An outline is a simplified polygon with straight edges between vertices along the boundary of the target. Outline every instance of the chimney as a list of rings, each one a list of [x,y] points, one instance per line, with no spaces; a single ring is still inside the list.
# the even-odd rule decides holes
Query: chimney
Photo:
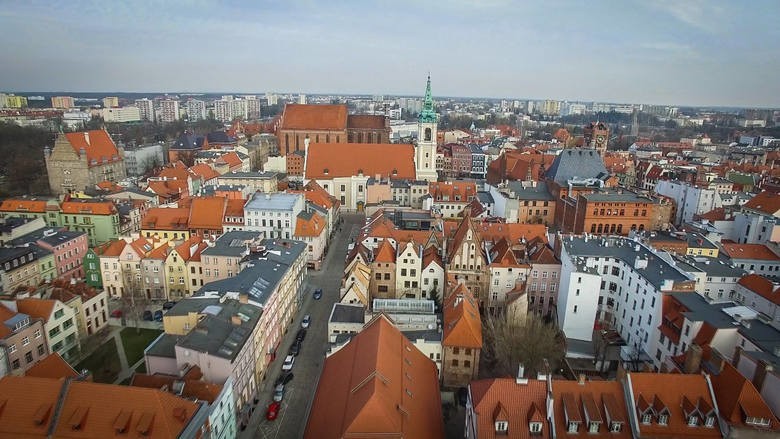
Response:
[[[84,133],[83,131],[84,139],[87,145],[91,145],[90,144],[89,132],[87,131],[85,131]]]
[[[239,294],[239,302],[243,304],[248,304],[248,294]]]
[[[764,360],[759,360],[755,370],[754,375],[752,382],[758,391],[761,392],[767,373],[773,371],[773,366]]]
[[[692,374],[696,373],[700,370],[702,358],[702,348],[696,344],[692,344],[689,348],[685,355],[684,366],[683,372],[687,374]]]
[[[236,326],[240,326],[242,323],[242,321],[240,317],[236,314],[234,314],[233,316],[232,314],[231,320],[232,324]]]
[[[578,383],[579,385],[584,386],[586,382],[586,375],[581,373],[581,374],[578,375]]]
[[[521,362],[518,367],[518,371],[516,379],[516,384],[520,385],[524,385],[528,383],[528,379],[524,377],[524,366]]]

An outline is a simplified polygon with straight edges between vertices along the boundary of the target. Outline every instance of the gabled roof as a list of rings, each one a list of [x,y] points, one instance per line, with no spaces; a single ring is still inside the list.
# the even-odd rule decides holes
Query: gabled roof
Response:
[[[205,163],[199,163],[191,167],[190,170],[193,174],[200,176],[204,181],[208,181],[220,176],[220,174],[210,166]]]
[[[414,145],[402,144],[368,144],[356,143],[332,144],[312,143],[309,147],[306,163],[305,175],[307,179],[329,180],[338,177],[358,176],[361,171],[366,176],[374,176],[379,175],[383,178],[400,179],[415,179],[414,152]]]
[[[751,381],[748,380],[732,365],[724,360],[723,368],[719,374],[711,376],[712,386],[720,413],[729,424],[745,428],[753,428],[757,430],[763,430],[780,431],[780,423]],[[747,418],[765,419],[769,421],[769,428],[759,428],[755,426],[746,424]]]
[[[776,216],[780,210],[780,194],[769,191],[763,191],[755,196],[742,206],[743,208],[765,213],[769,215]]]
[[[474,224],[474,220],[468,217],[465,217],[457,223],[457,229],[455,229],[454,234],[445,228],[445,236],[452,236],[452,241],[449,247],[448,259],[452,260],[453,256],[462,248],[463,241],[467,238],[469,229],[471,230],[473,239],[478,243],[478,247],[481,247],[481,240],[479,234],[475,229]],[[477,252],[482,252],[478,248]]]
[[[188,214],[188,223],[189,229],[198,229],[221,230],[225,211],[227,203],[227,199],[222,197],[195,197],[190,200],[190,208]]]
[[[185,193],[187,193],[189,188],[188,184],[186,180],[155,180],[148,182],[147,190],[163,198],[167,198]]]
[[[283,130],[295,129],[302,130],[345,130],[347,126],[347,106],[342,104],[336,105],[289,104],[286,104],[281,118],[280,129]]]
[[[296,229],[294,235],[296,237],[319,237],[326,225],[326,221],[321,215],[314,212],[307,212],[303,211],[298,214],[296,225]]]
[[[577,433],[565,433],[566,437],[613,438],[631,438],[632,434],[629,422],[629,416],[623,395],[623,385],[617,381],[586,381],[582,385],[578,381],[556,380],[552,382],[553,398],[553,407],[556,432],[566,432],[567,414],[571,420],[575,418],[584,423],[579,428]],[[590,433],[585,420],[601,422],[598,433]],[[621,432],[609,432],[609,422],[618,422],[622,424]],[[564,402],[569,402],[566,408]],[[566,394],[567,401],[563,401]]]
[[[505,238],[501,238],[489,251],[490,259],[490,267],[515,267],[519,265],[509,243]]]
[[[750,259],[776,261],[780,259],[777,255],[773,252],[764,244],[748,244],[726,243],[722,243],[723,249],[731,259]]]
[[[80,214],[103,215],[111,215],[117,213],[117,209],[113,202],[109,201],[102,201],[72,200],[70,201],[65,201],[61,204],[60,209],[63,214]]]
[[[1,303],[0,304],[0,338],[4,338],[12,332],[10,328],[3,323],[16,316],[18,313],[10,309]]]
[[[39,213],[46,213],[47,200],[34,200],[14,198],[4,200],[0,206],[0,211],[7,212]]]
[[[482,338],[482,326],[478,306],[472,294],[464,284],[458,284],[449,294],[445,300],[443,306],[443,331],[442,346],[449,346],[481,349],[483,341]]]
[[[178,208],[152,208],[148,209],[147,213],[143,218],[141,228],[145,230],[188,230],[189,213],[189,209],[180,207]],[[220,229],[221,227],[221,216],[220,218]]]
[[[81,155],[81,150],[85,150],[88,166],[102,165],[104,161],[112,162],[121,160],[118,150],[107,131],[103,130],[91,130],[83,132],[66,133],[64,136],[77,155]]]
[[[432,263],[437,265],[442,268],[444,268],[444,265],[442,261],[437,248],[432,246],[427,248],[423,251],[422,268],[424,269],[431,265]]]
[[[575,177],[580,178],[593,178],[604,179],[609,175],[607,170],[601,157],[595,150],[583,149],[566,149],[557,156],[550,167],[544,175],[549,179],[555,181],[558,185],[562,187],[567,185],[567,181]]]
[[[201,236],[197,235],[192,235],[189,239],[184,241],[173,249],[183,261],[200,261],[200,254],[204,249],[208,248],[208,244],[204,242]]]
[[[749,274],[742,277],[738,282],[738,284],[755,293],[763,297],[769,301],[777,305],[780,305],[780,288],[778,288],[768,279],[760,275],[754,274]]]
[[[40,299],[34,298],[28,298],[24,299],[18,299],[16,302],[18,312],[28,315],[35,318],[40,318],[47,322],[51,316],[54,308],[56,304],[55,300]]]
[[[112,257],[116,257],[120,255],[124,249],[127,244],[125,240],[120,239],[116,240],[109,241],[100,246],[95,248],[95,252],[100,256]]]
[[[74,378],[79,376],[78,372],[72,367],[61,357],[59,353],[54,352],[49,355],[34,365],[25,372],[25,376],[44,378],[62,379],[63,378]]]
[[[218,164],[220,161],[232,168],[233,167],[239,166],[243,163],[240,157],[234,150],[228,153],[221,156],[217,160]]]
[[[316,392],[304,434],[305,438],[373,437],[444,438],[437,368],[435,364],[419,350],[382,314],[371,321],[341,349],[326,359]]]
[[[546,395],[547,385],[546,381],[531,379],[525,384],[517,384],[515,379],[505,378],[474,380],[469,385],[477,421],[477,437],[489,439],[497,438],[528,439],[538,438],[545,439],[552,437],[549,425],[545,420],[547,416],[546,409]],[[495,430],[495,423],[494,419],[499,405],[503,408],[503,412],[506,413],[508,426],[506,435],[497,434]],[[531,435],[528,423],[532,420],[542,422],[542,430],[540,435]]]
[[[449,203],[458,202],[465,204],[469,202],[471,198],[476,196],[477,191],[475,182],[465,181],[449,181],[445,182],[433,182],[429,183],[429,194],[433,197],[434,201],[445,201]]]
[[[396,254],[395,250],[389,240],[385,239],[379,245],[376,251],[373,263],[374,262],[381,263],[396,263]]]
[[[195,376],[202,375],[198,366],[193,366],[191,370],[183,377],[158,374],[151,375],[138,373],[134,373],[129,386],[154,389],[162,389],[167,387],[168,391],[173,391],[174,383],[179,382],[184,383],[180,396],[187,398],[194,398],[198,400],[205,401],[211,404],[216,401],[223,389],[222,385],[207,382],[201,379],[195,379],[190,377],[195,372]]]

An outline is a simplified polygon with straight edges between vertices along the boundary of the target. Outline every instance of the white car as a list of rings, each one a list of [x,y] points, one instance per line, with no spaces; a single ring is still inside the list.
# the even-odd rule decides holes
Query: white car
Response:
[[[302,328],[308,328],[310,324],[311,320],[311,316],[307,314],[303,318],[301,325]]]
[[[292,370],[294,362],[295,362],[295,357],[292,355],[288,355],[285,359],[282,366],[282,370],[284,371],[288,371]]]

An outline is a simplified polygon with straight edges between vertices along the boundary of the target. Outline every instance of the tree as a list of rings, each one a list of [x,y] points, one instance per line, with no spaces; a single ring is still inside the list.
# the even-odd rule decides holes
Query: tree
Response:
[[[490,363],[495,374],[499,376],[513,376],[517,373],[519,364],[523,365],[528,376],[535,376],[541,372],[545,372],[543,363],[547,360],[552,370],[556,370],[564,357],[563,341],[559,331],[554,325],[545,323],[539,318],[532,314],[527,315],[525,322],[517,322],[503,314],[496,316],[486,316],[483,325],[483,355],[485,360]]]
[[[140,334],[140,324],[144,312],[152,302],[144,292],[143,284],[140,278],[131,273],[127,273],[124,277],[124,289],[121,297],[122,323],[123,327],[127,325],[128,318],[135,321],[135,327]]]

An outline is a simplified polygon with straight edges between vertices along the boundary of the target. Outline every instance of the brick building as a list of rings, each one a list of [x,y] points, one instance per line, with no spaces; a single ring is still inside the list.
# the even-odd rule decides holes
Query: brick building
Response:
[[[126,171],[122,155],[106,130],[93,130],[89,131],[61,134],[57,136],[54,146],[50,151],[47,147],[44,153],[49,182],[52,193],[60,195],[74,191],[81,191],[94,188],[98,183],[105,181],[117,182],[126,178]]]

